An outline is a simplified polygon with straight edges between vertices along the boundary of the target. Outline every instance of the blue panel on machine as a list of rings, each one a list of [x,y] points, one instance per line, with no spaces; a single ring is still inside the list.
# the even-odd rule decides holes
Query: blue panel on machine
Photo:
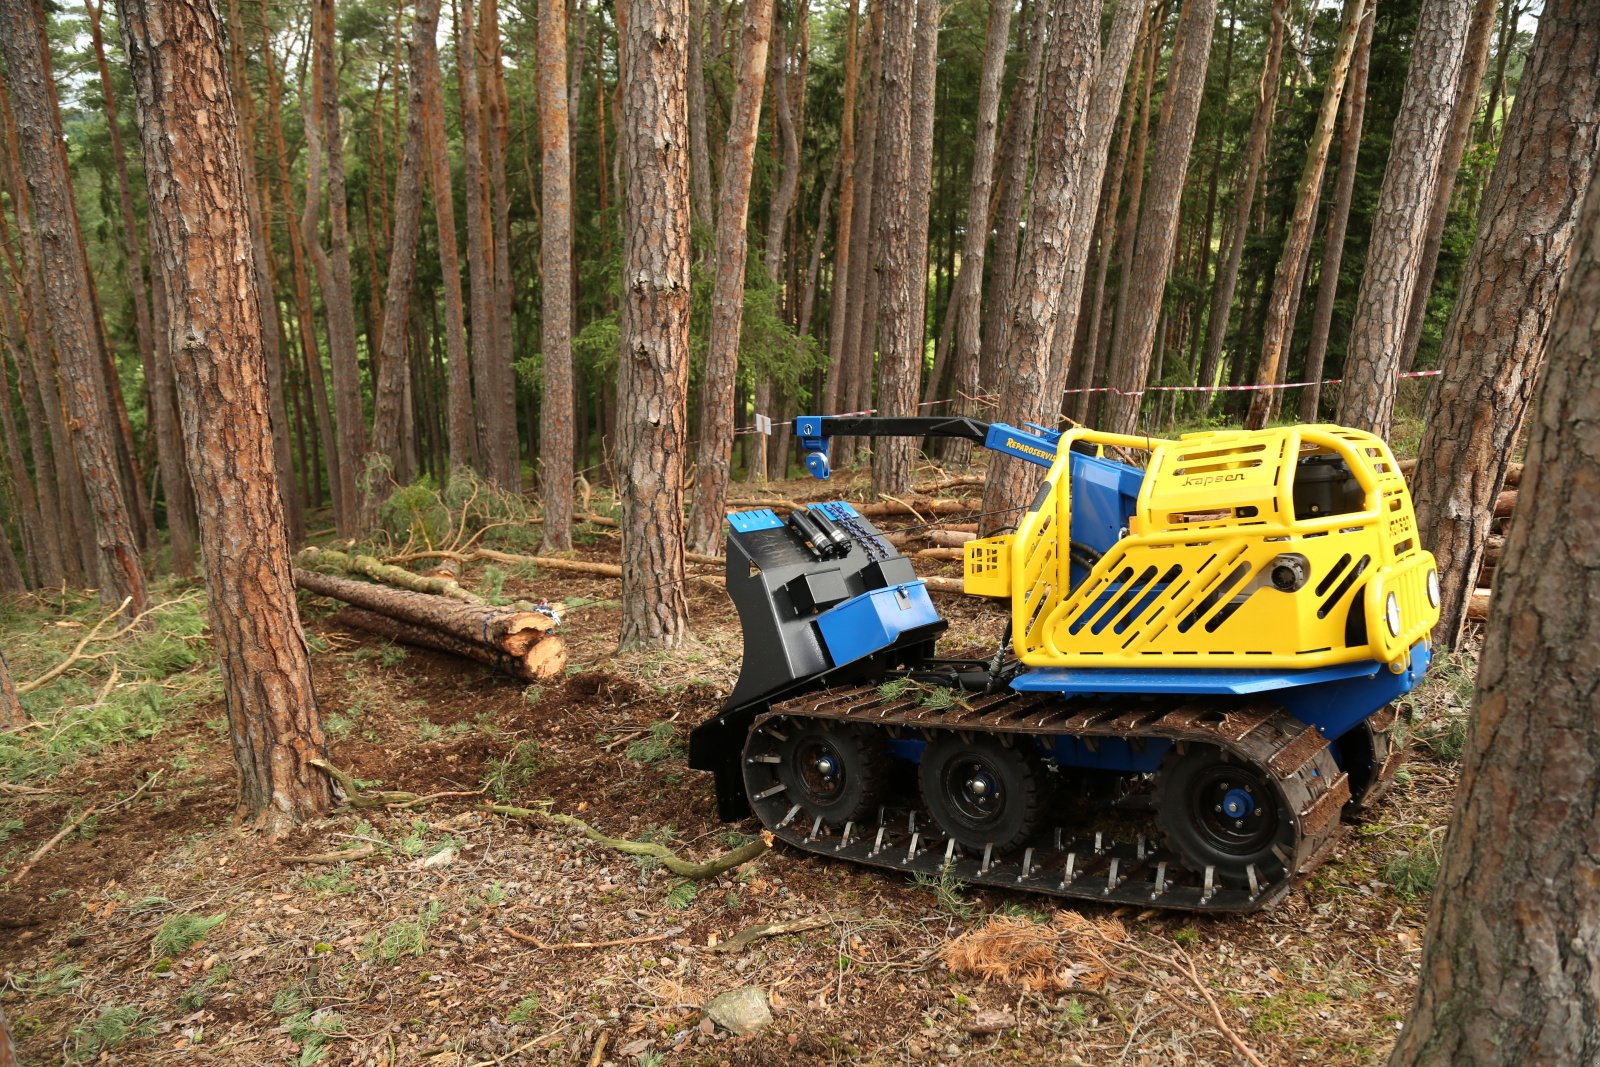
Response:
[[[868,591],[837,605],[818,616],[816,622],[822,634],[824,644],[835,666],[848,663],[890,646],[906,631],[940,621],[924,583],[920,580]]]
[[[1029,692],[1054,692],[1066,694],[1113,694],[1118,693],[1220,695],[1247,695],[1318,684],[1370,677],[1383,668],[1370,660],[1309,670],[1192,669],[1155,668],[1139,669],[1051,668],[1032,670],[1019,675],[1010,683],[1014,690]]]
[[[784,524],[771,509],[760,509],[751,511],[732,513],[727,516],[727,520],[735,532],[744,533],[768,529],[781,528]]]
[[[1119,542],[1135,509],[1145,473],[1138,468],[1103,458],[1074,452],[1070,459],[1071,540],[1103,554]],[[1075,574],[1074,583],[1080,578]]]

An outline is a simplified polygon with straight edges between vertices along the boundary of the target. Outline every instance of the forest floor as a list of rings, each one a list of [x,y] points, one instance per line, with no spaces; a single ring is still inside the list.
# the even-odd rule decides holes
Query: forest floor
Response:
[[[1224,918],[1054,902],[824,863],[780,847],[729,875],[693,884],[547,823],[488,814],[486,798],[577,815],[609,834],[666,843],[686,857],[709,858],[749,839],[757,824],[717,822],[711,780],[685,766],[686,731],[713,711],[736,677],[741,651],[737,618],[717,585],[686,583],[696,642],[672,655],[617,657],[615,581],[522,569],[512,573],[468,571],[464,585],[565,602],[571,665],[563,682],[533,689],[451,657],[391,645],[332,625],[329,602],[301,596],[333,761],[366,784],[444,796],[414,808],[339,812],[274,843],[232,824],[236,782],[197,588],[169,583],[150,634],[87,644],[92,658],[25,698],[38,723],[0,738],[0,1000],[26,1063],[570,1064],[973,1063],[1205,1064],[1247,1062],[1361,1064],[1382,1062],[1413,997],[1428,897],[1452,801],[1473,664],[1446,658],[1410,700],[1412,754],[1394,790],[1365,821],[1348,826],[1340,850],[1279,906],[1254,915]],[[105,609],[81,596],[0,606],[0,639],[19,681],[42,673],[84,637]],[[751,984],[766,991],[775,1021],[753,1037],[732,1037],[702,1012],[712,997]],[[1025,951],[1031,966],[978,974],[948,963],[951,942],[976,932]],[[940,594],[955,646],[992,647],[1003,620],[992,605]],[[743,930],[769,923],[800,923],[802,931],[755,940],[740,953],[716,949]],[[585,526],[579,557],[615,561],[616,531]],[[793,482],[761,494],[832,500],[843,490]],[[96,810],[26,870],[30,856],[89,809]],[[350,850],[360,859],[297,863],[297,857]],[[958,562],[926,573],[959,574]]]

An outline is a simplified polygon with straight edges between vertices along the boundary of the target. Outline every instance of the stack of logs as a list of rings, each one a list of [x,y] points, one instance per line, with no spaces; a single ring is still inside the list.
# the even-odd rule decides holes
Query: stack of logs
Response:
[[[1520,462],[1509,465],[1502,489],[1493,505],[1490,531],[1472,596],[1468,603],[1466,616],[1469,621],[1482,622],[1487,621],[1494,574],[1501,555],[1517,503],[1523,466]],[[1400,464],[1401,472],[1409,477],[1415,465],[1416,460],[1403,460]]]
[[[522,681],[533,682],[560,677],[568,658],[561,638],[552,632],[558,624],[553,615],[520,607],[496,607],[462,588],[446,568],[425,577],[366,557],[312,548],[301,553],[298,561],[370,576],[393,584],[378,584],[296,567],[294,574],[295,585],[309,592],[341,601],[347,605],[334,615],[334,622],[404,643],[454,654],[485,664]]]

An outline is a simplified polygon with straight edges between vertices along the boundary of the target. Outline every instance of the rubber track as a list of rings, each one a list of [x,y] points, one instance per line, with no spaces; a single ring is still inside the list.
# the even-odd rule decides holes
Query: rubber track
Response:
[[[967,883],[1036,892],[1052,896],[1210,912],[1249,912],[1275,903],[1332,851],[1340,829],[1340,813],[1351,791],[1319,732],[1279,708],[1263,703],[1228,708],[1197,702],[1157,705],[1144,700],[1091,705],[1047,695],[1011,692],[967,696],[954,707],[935,710],[912,698],[885,701],[876,685],[815,693],[779,704],[753,722],[743,757],[748,794],[757,816],[778,838],[805,852],[933,878],[945,873]],[[896,737],[913,739],[948,730],[983,734],[1163,739],[1216,746],[1273,777],[1296,828],[1296,847],[1277,871],[1259,871],[1254,889],[1224,887],[1211,871],[1191,870],[1179,856],[1141,836],[1133,841],[1116,841],[1104,830],[1062,827],[1046,832],[1019,856],[967,855],[916,807],[881,808],[870,825],[849,824],[834,830],[785,797],[775,772],[773,750],[789,725],[809,719],[885,729]]]

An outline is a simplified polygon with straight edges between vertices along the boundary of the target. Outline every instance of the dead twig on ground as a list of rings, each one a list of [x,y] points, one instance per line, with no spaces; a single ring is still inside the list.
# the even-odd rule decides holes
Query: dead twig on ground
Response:
[[[689,880],[704,880],[741,866],[771,849],[774,839],[770,832],[763,830],[759,837],[721,856],[702,863],[687,862],[665,846],[654,842],[644,842],[610,837],[583,820],[570,815],[500,804],[489,804],[488,811],[504,816],[536,820],[545,820],[579,830],[592,841],[627,855],[655,858],[673,874]]]
[[[314,759],[309,761],[310,765],[331,777],[345,795],[345,803],[352,808],[371,809],[414,804],[423,799],[420,795],[405,791],[373,791],[363,789],[350,775],[324,760]]]
[[[58,844],[81,826],[92,816],[110,813],[130,804],[146,791],[162,773],[158,771],[149,776],[134,793],[113,804],[103,808],[88,807],[36,850],[22,866],[7,881],[7,886],[16,886],[31,870],[36,864]]]
[[[507,935],[521,942],[532,945],[542,950],[589,950],[642,944],[662,941],[681,932],[681,928],[656,934],[646,935],[595,942],[571,942],[549,943],[529,935],[508,927],[503,930]]]
[[[793,921],[763,924],[748,928],[728,940],[708,947],[707,951],[719,953],[740,953],[756,941],[765,938],[804,932],[859,918],[859,911],[852,909],[844,912],[815,916]]]
[[[301,855],[285,856],[284,862],[302,864],[336,864],[368,858],[374,854],[375,846],[369,843],[353,849]]]

